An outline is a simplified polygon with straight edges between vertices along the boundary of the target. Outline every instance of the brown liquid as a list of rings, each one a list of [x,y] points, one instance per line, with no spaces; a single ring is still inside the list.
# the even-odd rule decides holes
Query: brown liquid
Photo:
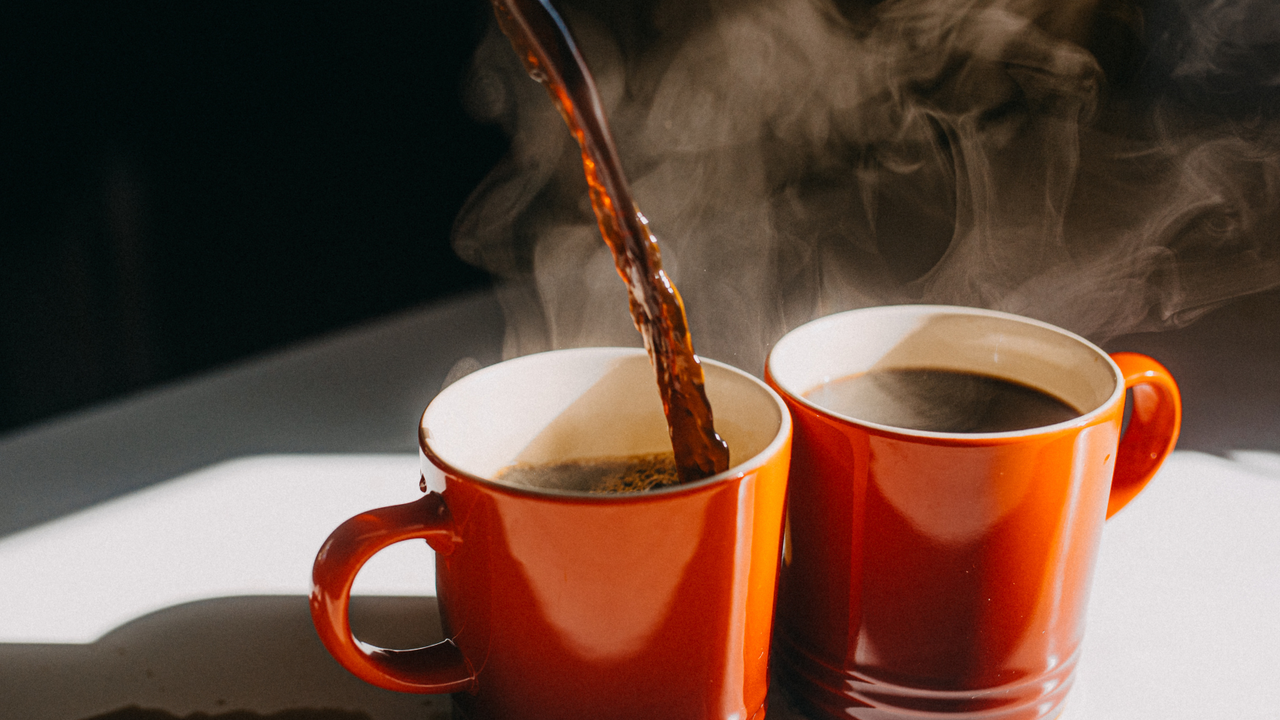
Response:
[[[547,88],[580,147],[591,201],[603,237],[613,253],[616,269],[629,288],[631,317],[643,338],[655,370],[681,482],[689,482],[726,470],[729,464],[729,448],[714,430],[711,408],[705,394],[702,369],[693,349],[683,305],[677,290],[663,271],[657,243],[632,199],[593,80],[564,23],[547,0],[492,0],[499,24],[515,48],[530,75]]]
[[[1080,413],[1062,400],[1038,389],[995,377],[957,371],[930,369],[892,369],[873,371],[832,381],[805,393],[805,398],[822,407],[846,416],[879,424],[908,429],[956,433],[981,433],[1015,431],[1056,424],[1079,417]]]
[[[495,478],[501,481],[536,488],[598,493],[634,493],[680,483],[674,458],[670,452],[619,457],[598,458],[550,464],[517,464],[504,469]]]

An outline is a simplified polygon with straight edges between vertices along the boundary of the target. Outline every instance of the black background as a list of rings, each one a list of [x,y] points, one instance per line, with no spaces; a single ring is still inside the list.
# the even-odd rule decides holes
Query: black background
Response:
[[[106,2],[28,2],[0,11],[0,433],[139,388],[485,284],[488,277],[458,260],[448,243],[451,224],[465,198],[506,150],[500,130],[474,122],[463,109],[463,92],[471,55],[490,20],[490,4],[479,0],[420,0],[402,3],[276,2],[149,3],[130,0]]]

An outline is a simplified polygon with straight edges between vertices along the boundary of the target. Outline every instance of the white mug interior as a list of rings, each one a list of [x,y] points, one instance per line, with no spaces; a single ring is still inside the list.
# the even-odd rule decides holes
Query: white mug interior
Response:
[[[501,470],[515,464],[542,464],[667,452],[672,448],[653,370],[645,350],[629,348],[581,348],[534,354],[499,363],[466,376],[443,390],[430,404],[422,416],[421,436],[432,453],[452,469],[483,480],[493,480]],[[702,358],[707,396],[712,406],[716,429],[730,447],[730,470],[699,482],[712,482],[760,462],[789,436],[790,418],[780,397],[755,377],[730,366]],[[571,491],[539,490],[554,493]]]
[[[906,305],[866,308],[823,317],[793,330],[776,343],[768,359],[769,374],[782,390],[797,401],[835,415],[841,415],[812,402],[806,395],[828,383],[873,371],[919,369],[942,370],[984,375],[1039,389],[1069,404],[1086,420],[1115,401],[1125,391],[1118,368],[1106,353],[1085,339],[1047,323],[996,311],[952,306]],[[952,434],[893,427],[898,432],[938,435]],[[847,418],[874,427],[878,424],[855,418]],[[1038,431],[1034,429],[997,434],[1014,434]]]

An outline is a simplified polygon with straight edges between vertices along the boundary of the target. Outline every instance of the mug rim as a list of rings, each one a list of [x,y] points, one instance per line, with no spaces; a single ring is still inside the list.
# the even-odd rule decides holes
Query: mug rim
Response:
[[[899,304],[866,307],[829,314],[802,324],[784,334],[771,348],[765,364],[765,379],[768,384],[791,401],[810,411],[842,423],[855,425],[877,434],[944,443],[971,444],[978,442],[996,443],[1018,441],[1091,425],[1108,412],[1125,396],[1126,388],[1123,374],[1109,354],[1082,336],[1047,322],[1007,312],[974,307],[933,304]],[[799,342],[794,338],[802,331],[810,332],[824,325],[830,325],[855,315],[890,314],[896,313],[922,317],[933,315],[966,315],[990,318],[1043,329],[1081,345],[1106,363],[1114,383],[1112,392],[1092,409],[1068,420],[1053,424],[1000,432],[948,432],[912,429],[879,423],[843,414],[815,403],[782,383],[773,371],[776,352],[788,341]]]
[[[440,397],[444,396],[454,384],[442,389],[423,411],[418,423],[418,441],[420,458],[427,460],[444,474],[469,481],[500,492],[537,498],[600,504],[623,504],[647,502],[658,498],[696,492],[709,486],[742,478],[752,471],[762,467],[790,440],[792,425],[790,412],[780,393],[764,381],[732,365],[701,356],[695,355],[699,362],[741,377],[771,400],[778,412],[779,423],[768,444],[749,458],[735,463],[722,472],[693,482],[681,483],[650,489],[642,492],[600,493],[552,488],[542,488],[506,483],[461,469],[441,457],[431,446],[431,438],[427,424],[427,415]],[[509,365],[557,354],[598,355],[603,359],[641,356],[649,360],[647,351],[642,348],[606,346],[591,346],[550,350],[516,357],[484,367],[458,380],[456,384],[471,378],[481,379],[481,375]]]

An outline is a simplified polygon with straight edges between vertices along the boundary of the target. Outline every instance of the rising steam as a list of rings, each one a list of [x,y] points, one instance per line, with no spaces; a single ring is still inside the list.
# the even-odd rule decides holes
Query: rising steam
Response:
[[[989,307],[1041,318],[1099,340],[1126,332],[1182,325],[1229,299],[1280,285],[1280,8],[1273,0],[1180,0],[1162,3],[1096,0],[849,0],[664,0],[606,4],[557,1],[594,72],[634,194],[660,240],[665,265],[684,297],[698,352],[758,372],[769,346],[787,330],[822,314],[874,304],[920,301]],[[508,318],[507,356],[583,344],[638,345],[625,294],[588,204],[578,151],[545,91],[525,75],[505,38],[494,29],[478,49],[470,101],[477,116],[502,123],[514,139],[511,154],[477,190],[455,225],[455,246],[461,257],[494,273]]]

